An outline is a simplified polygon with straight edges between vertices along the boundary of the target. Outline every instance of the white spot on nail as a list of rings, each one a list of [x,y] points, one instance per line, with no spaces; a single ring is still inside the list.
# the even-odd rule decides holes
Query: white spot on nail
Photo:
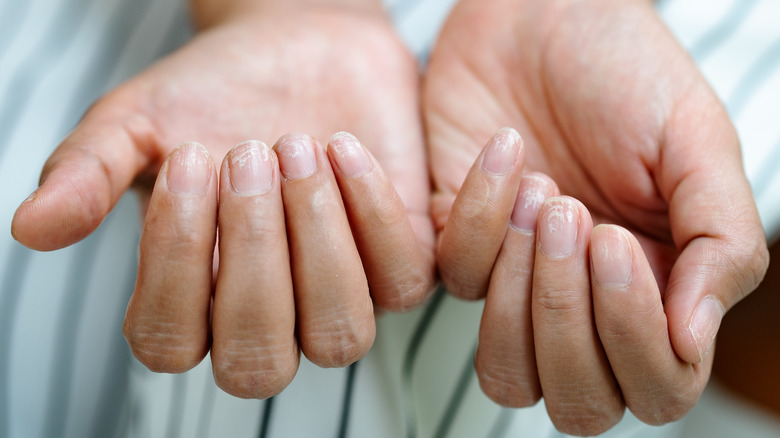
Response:
[[[245,167],[248,161],[259,156],[261,161],[266,162],[270,160],[269,149],[265,144],[259,142],[259,147],[240,147],[231,154],[231,164],[240,168]]]

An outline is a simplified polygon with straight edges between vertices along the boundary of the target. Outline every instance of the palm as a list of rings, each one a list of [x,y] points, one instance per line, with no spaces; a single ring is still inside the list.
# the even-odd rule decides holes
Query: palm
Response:
[[[486,139],[500,126],[517,127],[526,142],[526,167],[549,174],[558,183],[563,193],[579,198],[588,206],[597,222],[618,223],[632,230],[640,239],[660,281],[666,278],[677,253],[672,238],[668,201],[671,181],[676,178],[674,164],[664,160],[664,143],[685,104],[686,94],[710,98],[702,104],[716,108],[717,121],[728,128],[728,120],[708,93],[703,91],[694,66],[645,4],[629,3],[604,5],[595,1],[566,7],[552,6],[558,2],[535,2],[521,13],[509,13],[505,2],[496,2],[487,9],[476,1],[462,1],[452,15],[432,56],[425,94],[425,114],[430,140],[433,179],[438,191],[434,199],[434,221],[443,226],[450,203]],[[626,32],[624,26],[643,26],[644,32]],[[680,83],[678,78],[688,78],[689,83]]]
[[[150,159],[145,173],[150,178],[140,181],[143,192],[149,191],[163,160],[176,145],[186,140],[196,140],[206,145],[216,162],[220,162],[229,149],[242,140],[255,139],[273,143],[281,134],[294,131],[309,133],[322,141],[338,130],[349,130],[359,137],[378,159],[404,201],[418,236],[425,241],[430,238],[430,221],[426,213],[428,177],[426,173],[420,123],[417,116],[417,72],[415,64],[399,43],[387,23],[350,13],[311,9],[285,15],[286,19],[278,16],[234,22],[202,33],[192,42],[99,102],[97,106],[102,114],[124,114],[131,122],[125,127]]]

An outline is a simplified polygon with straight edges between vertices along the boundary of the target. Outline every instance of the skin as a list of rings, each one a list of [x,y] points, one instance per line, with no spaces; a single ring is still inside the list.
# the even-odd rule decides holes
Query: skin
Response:
[[[296,374],[299,350],[321,367],[346,366],[366,354],[374,339],[374,307],[399,312],[423,303],[434,283],[433,232],[428,210],[430,192],[419,113],[417,66],[395,35],[378,2],[312,3],[271,2],[222,17],[225,21],[200,19],[201,32],[187,45],[99,100],[45,164],[39,189],[17,210],[11,230],[17,240],[37,250],[54,250],[76,242],[92,232],[131,184],[143,195],[145,218],[137,283],[126,314],[123,332],[135,356],[154,372],[182,372],[196,366],[210,350],[217,385],[238,397],[267,398],[280,392]],[[340,155],[347,141],[369,167],[355,174],[355,154]],[[314,158],[315,170],[307,175],[292,175],[304,157]],[[249,138],[278,143],[272,149],[260,143],[232,146]],[[186,144],[174,147],[184,139],[196,139],[205,146]],[[329,137],[346,128],[360,139],[345,134]],[[290,144],[307,153],[289,154]],[[215,251],[218,223],[219,247]]]
[[[439,234],[436,258],[443,281],[455,295],[476,300],[487,295],[476,365],[481,385],[489,397],[506,406],[527,406],[543,396],[558,429],[582,436],[602,432],[618,421],[626,405],[643,421],[658,424],[677,419],[695,403],[709,375],[712,330],[696,339],[689,327],[694,308],[707,297],[725,311],[756,286],[766,267],[766,248],[741,165],[736,135],[712,92],[645,2],[492,1],[463,0],[452,14],[435,49],[423,89],[423,117],[435,190],[428,217],[429,191],[418,102],[417,69],[377,9],[348,1],[338,5],[237,2],[215,16],[201,3],[194,14],[203,31],[190,44],[100,100],[46,164],[40,188],[17,211],[12,230],[17,240],[33,248],[52,251],[89,235],[131,183],[150,196],[142,242],[138,281],[125,321],[125,334],[136,357],[154,371],[181,372],[193,367],[211,350],[216,382],[231,395],[264,398],[280,392],[295,375],[299,350],[321,366],[345,366],[366,353],[374,337],[373,306],[402,311],[424,301],[433,281],[434,225]],[[342,128],[356,135],[367,158],[338,152],[355,139],[343,134],[324,140]],[[277,142],[273,149],[259,143],[233,145],[248,138]],[[173,147],[184,138],[197,138],[206,148],[190,144]],[[502,125],[521,131],[500,130],[481,153],[480,147]],[[628,272],[630,280],[616,283],[617,274]],[[593,221],[621,224],[594,228]],[[305,154],[289,153],[291,143]],[[219,258],[213,255],[219,232]]]
[[[694,406],[707,381],[712,366],[711,348],[723,313],[754,289],[764,276],[768,260],[765,239],[742,167],[737,136],[722,106],[690,60],[646,1],[495,0],[490,3],[462,0],[453,11],[432,54],[424,86],[424,112],[435,191],[432,201],[433,222],[440,232],[437,260],[442,279],[454,295],[468,299],[487,297],[476,364],[481,386],[488,396],[505,406],[529,406],[542,397],[558,430],[575,435],[599,434],[616,423],[627,406],[638,418],[653,425],[677,420]],[[517,168],[496,178],[479,169],[480,148],[499,125],[518,128],[524,143],[524,169],[549,175],[559,188],[543,183],[529,193],[516,185]],[[492,213],[508,219],[513,213],[511,201],[520,193],[516,206],[554,195],[557,191],[578,198],[554,198],[541,206],[536,225],[519,232],[506,221],[495,223],[472,220]],[[561,212],[571,212],[577,232],[561,232]],[[545,242],[574,249],[565,256],[545,254]]]

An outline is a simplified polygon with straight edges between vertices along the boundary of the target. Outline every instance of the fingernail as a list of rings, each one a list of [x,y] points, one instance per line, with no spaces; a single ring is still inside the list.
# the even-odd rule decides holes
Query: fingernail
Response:
[[[200,194],[205,192],[210,181],[210,175],[211,171],[208,151],[202,145],[192,142],[182,144],[175,149],[168,163],[167,176],[168,190],[173,193],[186,194]]]
[[[725,312],[724,308],[718,300],[712,297],[705,297],[696,308],[692,317],[689,329],[695,341],[697,350],[699,355],[700,362],[705,360],[712,348],[718,330]]]
[[[541,251],[549,258],[563,258],[571,254],[575,248],[578,233],[579,217],[578,205],[572,200],[568,198],[553,198],[543,204],[538,231]]]
[[[280,170],[285,179],[301,179],[310,176],[316,171],[317,167],[316,159],[313,140],[310,136],[303,134],[288,134],[280,139],[276,147],[280,162]]]
[[[264,142],[254,141],[249,141],[240,144],[233,148],[229,153],[228,163],[230,172],[230,180],[233,190],[237,193],[243,195],[253,195],[265,193],[270,189],[273,181],[273,161],[270,148]]]
[[[335,153],[333,154],[338,168],[347,176],[356,176],[369,170],[372,166],[372,162],[368,155],[355,136],[346,132],[340,132],[333,135],[329,143]]]
[[[501,128],[489,142],[486,148],[481,167],[485,171],[495,174],[505,174],[512,168],[518,157],[521,147],[521,138],[518,132],[511,128]]]
[[[628,285],[632,277],[633,258],[630,243],[625,231],[617,227],[600,225],[594,231],[593,236],[604,234],[603,238],[591,239],[598,244],[591,246],[591,262],[595,279],[599,284],[606,288],[620,287]]]
[[[550,184],[546,179],[531,175],[525,175],[521,180],[518,194],[510,222],[510,226],[516,230],[525,233],[534,233],[536,229],[538,214],[541,206],[547,197],[550,191]]]

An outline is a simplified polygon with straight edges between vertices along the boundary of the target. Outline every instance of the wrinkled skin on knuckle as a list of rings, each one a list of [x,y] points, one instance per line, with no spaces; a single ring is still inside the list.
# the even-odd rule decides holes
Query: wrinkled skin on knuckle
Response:
[[[581,315],[585,312],[590,312],[590,309],[585,307],[586,305],[576,292],[565,288],[548,289],[541,291],[537,288],[534,292],[535,296],[534,299],[539,307],[546,313],[555,316],[554,320],[559,320],[563,323],[570,321],[574,317]]]
[[[373,327],[369,328],[366,324],[347,314],[345,318],[331,317],[326,321],[317,321],[312,324],[301,342],[303,351],[307,358],[315,364],[325,368],[342,367],[350,365],[367,354],[373,343],[375,334]]]
[[[659,426],[678,421],[684,417],[697,403],[702,391],[695,388],[686,389],[685,385],[675,384],[674,386],[666,385],[660,385],[658,391],[652,395],[649,401],[640,406],[629,405],[628,407],[637,418],[644,423],[654,426]]]
[[[615,411],[593,406],[589,407],[582,404],[579,406],[574,406],[560,413],[550,415],[553,423],[558,431],[565,434],[577,436],[595,436],[604,433],[616,425],[621,419],[623,414],[623,410]]]
[[[501,406],[513,408],[522,408],[534,406],[541,398],[541,389],[537,381],[530,381],[517,372],[516,368],[511,367],[501,367],[490,364],[484,364],[481,360],[476,360],[475,366],[480,386],[483,392],[492,400]]]
[[[123,328],[123,334],[134,356],[151,371],[161,373],[180,373],[188,371],[196,366],[202,360],[206,353],[206,348],[195,341],[186,342],[174,331],[167,330],[163,327],[145,327],[136,323],[130,322],[126,319]]]
[[[374,303],[381,308],[393,312],[405,312],[417,307],[426,301],[433,289],[432,275],[427,274],[424,267],[410,267],[403,272],[398,272],[388,276],[392,284],[381,284],[377,286],[393,292],[382,296],[381,301],[374,297]]]
[[[258,345],[255,341],[237,342],[233,345],[221,348],[219,355],[212,355],[213,363],[213,372],[216,384],[227,393],[240,398],[251,399],[265,399],[281,393],[291,382],[297,370],[297,351],[285,345],[264,346]]]

